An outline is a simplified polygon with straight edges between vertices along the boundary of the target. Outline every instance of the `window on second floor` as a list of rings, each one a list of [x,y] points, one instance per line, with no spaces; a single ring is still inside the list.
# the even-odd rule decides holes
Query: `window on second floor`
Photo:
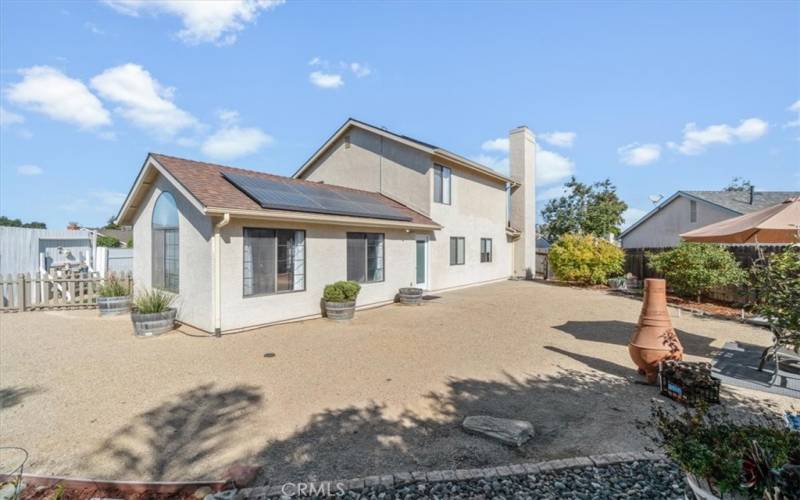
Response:
[[[451,170],[449,167],[445,167],[438,165],[434,165],[434,202],[450,205],[451,203]]]
[[[480,263],[487,263],[492,262],[492,239],[488,238],[481,238],[480,245]]]
[[[463,265],[465,262],[465,237],[450,237],[450,265]]]
[[[690,222],[693,223],[697,222],[697,202],[691,199],[690,204]]]

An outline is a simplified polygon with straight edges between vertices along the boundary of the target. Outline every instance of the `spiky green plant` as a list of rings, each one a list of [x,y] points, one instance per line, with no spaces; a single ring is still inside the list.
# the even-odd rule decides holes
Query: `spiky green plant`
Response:
[[[120,297],[129,295],[129,291],[127,287],[115,277],[111,277],[103,284],[98,288],[98,295],[102,297]]]
[[[141,291],[136,297],[134,301],[134,304],[138,313],[146,314],[153,313],[159,313],[168,310],[174,299],[174,295],[163,290],[157,289]]]

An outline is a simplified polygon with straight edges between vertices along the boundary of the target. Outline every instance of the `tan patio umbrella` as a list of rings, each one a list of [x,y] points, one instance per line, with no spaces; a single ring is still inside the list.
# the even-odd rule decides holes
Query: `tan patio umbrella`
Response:
[[[681,234],[683,240],[691,242],[724,243],[731,244],[759,243],[766,244],[781,244],[800,243],[800,197],[788,199],[782,203],[754,212],[715,223]]]

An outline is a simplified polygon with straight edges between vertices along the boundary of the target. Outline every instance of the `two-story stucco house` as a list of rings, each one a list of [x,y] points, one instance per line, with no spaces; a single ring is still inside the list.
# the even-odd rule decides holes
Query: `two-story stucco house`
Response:
[[[350,118],[333,134],[291,178],[149,153],[117,217],[118,223],[133,225],[134,251],[134,281],[138,289],[161,288],[175,293],[179,321],[202,330],[219,333],[320,316],[322,291],[326,284],[347,278],[363,284],[357,305],[361,308],[392,303],[400,287],[416,286],[432,292],[517,277],[530,279],[534,271],[534,180],[535,146],[533,134],[524,126],[510,131],[510,177],[448,151]]]
[[[780,191],[755,191],[751,189],[740,191],[678,191],[621,233],[620,237],[623,248],[629,249],[652,248],[667,248],[676,246],[681,242],[680,234],[714,223],[766,208],[780,203],[789,198],[800,195],[800,192]]]

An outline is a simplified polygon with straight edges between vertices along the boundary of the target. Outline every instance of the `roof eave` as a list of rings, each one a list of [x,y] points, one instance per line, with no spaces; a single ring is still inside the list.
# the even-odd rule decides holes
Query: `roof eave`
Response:
[[[402,221],[383,219],[333,215],[279,210],[262,209],[258,210],[240,209],[233,209],[221,207],[207,207],[204,211],[207,216],[221,216],[227,213],[232,217],[268,220],[344,226],[359,226],[421,230],[438,230],[444,227],[436,223],[430,224],[408,221]]]

